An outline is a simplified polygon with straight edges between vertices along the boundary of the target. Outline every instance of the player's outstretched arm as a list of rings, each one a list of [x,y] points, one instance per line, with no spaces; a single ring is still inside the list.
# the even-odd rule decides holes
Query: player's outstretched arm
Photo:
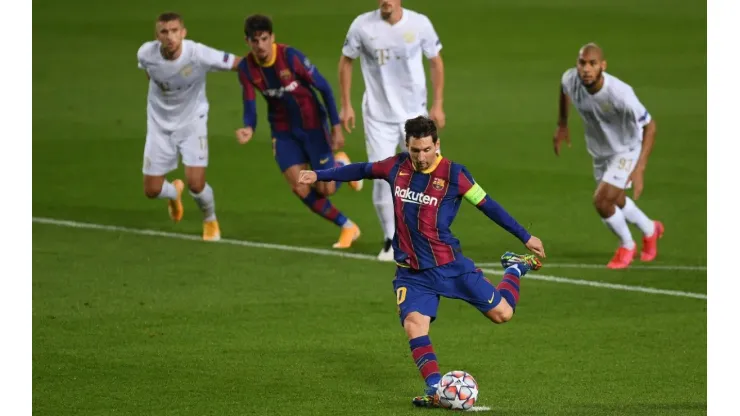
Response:
[[[499,204],[488,195],[473,179],[467,169],[463,168],[459,175],[459,184],[460,196],[475,206],[489,218],[501,227],[516,237],[529,249],[538,255],[544,258],[545,254],[543,246],[539,238],[533,236],[522,226]]]
[[[315,171],[317,176],[316,180],[329,182],[333,181],[348,182],[357,181],[363,179],[387,179],[391,170],[398,159],[397,155],[378,162],[371,163],[367,162],[352,163],[347,165],[330,169],[320,170]]]
[[[329,182],[334,181],[345,182],[349,182],[358,180],[368,178],[368,172],[371,171],[371,163],[361,162],[363,163],[354,163],[336,168],[315,171],[307,170],[300,171],[299,176],[299,183],[309,185],[319,181],[325,181]]]
[[[235,55],[221,50],[216,49],[201,43],[195,43],[195,51],[199,61],[203,65],[210,71],[235,71],[240,63],[241,59]]]
[[[363,179],[372,179],[372,163],[364,162],[360,162],[358,163],[352,163],[344,166],[328,169],[315,171],[317,177],[316,181],[325,181],[330,182],[332,181],[347,182],[357,181]]]

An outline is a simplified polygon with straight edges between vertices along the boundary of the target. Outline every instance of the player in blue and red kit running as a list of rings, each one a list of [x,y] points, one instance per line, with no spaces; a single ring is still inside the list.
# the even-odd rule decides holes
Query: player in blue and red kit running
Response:
[[[501,262],[505,269],[502,281],[496,287],[489,281],[470,259],[463,255],[459,240],[452,234],[450,227],[459,209],[462,199],[469,201],[496,223],[522,241],[528,249],[545,258],[542,242],[533,236],[512,217],[479,186],[465,167],[437,154],[440,145],[434,121],[422,116],[405,122],[406,143],[408,151],[376,163],[357,163],[333,169],[301,172],[300,182],[306,184],[322,181],[349,181],[361,179],[382,179],[389,182],[393,190],[396,228],[393,243],[397,271],[393,282],[401,321],[408,337],[413,358],[427,386],[424,396],[415,397],[412,404],[422,407],[433,407],[437,405],[436,389],[441,377],[435,353],[428,335],[431,322],[435,320],[440,296],[463,300],[474,306],[494,323],[503,323],[512,319],[519,297],[520,278],[530,270],[538,270],[542,263],[533,255],[519,255],[509,252],[502,255]]]
[[[255,90],[259,91],[267,102],[274,158],[293,191],[312,211],[342,228],[340,236],[333,248],[348,248],[360,235],[360,229],[331,204],[328,197],[336,192],[338,185],[334,182],[318,184],[314,187],[298,183],[299,172],[310,165],[312,169],[323,169],[350,164],[349,158],[344,152],[332,153],[343,148],[344,141],[332,89],[327,81],[302,53],[293,47],[275,43],[271,19],[262,15],[252,15],[245,20],[245,36],[251,50],[238,66],[239,81],[242,87],[244,104],[243,127],[236,131],[239,142],[243,144],[251,140],[257,124]],[[352,181],[349,186],[359,191],[363,181]],[[315,91],[319,90],[324,102],[323,106]],[[329,120],[332,126],[330,135]]]

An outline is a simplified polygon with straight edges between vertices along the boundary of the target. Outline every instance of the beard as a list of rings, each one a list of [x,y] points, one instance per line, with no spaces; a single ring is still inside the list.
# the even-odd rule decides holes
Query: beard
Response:
[[[603,70],[600,70],[594,78],[594,80],[589,83],[588,83],[579,76],[581,82],[586,88],[590,88],[594,86],[600,82],[603,76]]]

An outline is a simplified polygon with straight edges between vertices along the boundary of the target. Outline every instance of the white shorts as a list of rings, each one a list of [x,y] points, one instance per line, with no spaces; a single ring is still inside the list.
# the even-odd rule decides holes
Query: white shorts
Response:
[[[398,152],[397,149],[406,150],[404,122],[398,123],[391,123],[374,120],[363,116],[363,120],[366,142],[366,149],[369,162],[376,162],[393,156]]]
[[[628,179],[638,161],[641,151],[641,146],[638,146],[631,151],[604,158],[595,158],[593,161],[593,167],[594,177],[597,182],[604,182],[621,189],[630,189],[632,184],[628,183]]]
[[[147,124],[147,134],[144,152],[143,173],[150,176],[162,176],[178,168],[178,152],[181,156],[183,165],[194,167],[204,167],[208,166],[207,114],[203,114],[190,124],[175,131],[165,131],[150,120]]]

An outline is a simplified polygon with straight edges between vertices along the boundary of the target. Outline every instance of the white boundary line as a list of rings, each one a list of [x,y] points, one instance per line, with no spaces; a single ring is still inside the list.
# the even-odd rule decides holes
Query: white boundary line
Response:
[[[491,408],[487,406],[473,406],[469,411],[473,412],[490,411],[491,411]]]
[[[708,299],[706,294],[628,285],[616,284],[606,282],[575,279],[534,273],[526,276],[526,280],[536,280],[619,290],[700,299]],[[35,223],[52,225],[73,228],[109,231],[140,235],[153,236],[203,242],[201,236],[144,229],[139,229],[116,226],[87,223],[38,217],[33,217],[31,221]],[[332,250],[295,246],[228,239],[222,239],[217,242],[208,242],[213,245],[217,243],[282,251],[309,253],[313,254],[372,261],[378,261],[376,256],[371,255]],[[501,268],[497,270],[489,269],[481,269],[487,273],[501,273]]]
[[[678,271],[707,271],[707,266],[673,265],[647,265],[633,264],[628,268],[632,269],[643,270],[655,270]],[[556,268],[567,268],[590,269],[604,269],[606,264],[594,264],[572,263],[546,263],[545,266],[549,268],[551,267]],[[484,267],[498,266],[498,263],[475,263],[479,266]]]

